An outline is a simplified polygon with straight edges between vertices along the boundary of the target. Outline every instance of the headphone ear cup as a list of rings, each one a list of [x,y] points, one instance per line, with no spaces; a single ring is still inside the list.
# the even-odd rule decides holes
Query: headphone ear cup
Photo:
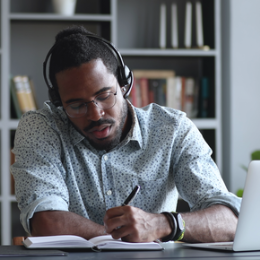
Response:
[[[125,87],[126,89],[124,96],[125,98],[129,95],[133,85],[133,74],[131,70],[125,65],[123,66],[125,67],[120,67],[119,70],[119,81],[120,87]]]
[[[48,92],[50,101],[57,107],[62,106],[62,104],[59,94],[54,88],[49,88],[49,91]]]

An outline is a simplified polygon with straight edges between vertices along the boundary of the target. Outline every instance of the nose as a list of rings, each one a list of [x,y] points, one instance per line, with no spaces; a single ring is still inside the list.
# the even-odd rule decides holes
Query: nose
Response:
[[[98,121],[103,115],[104,114],[102,109],[98,107],[97,103],[94,100],[90,103],[88,103],[86,117],[87,115],[87,119],[93,121]]]

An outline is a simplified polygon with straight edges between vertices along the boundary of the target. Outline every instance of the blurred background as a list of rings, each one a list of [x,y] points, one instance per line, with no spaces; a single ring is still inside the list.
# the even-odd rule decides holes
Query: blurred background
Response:
[[[49,97],[42,73],[42,65],[47,53],[53,44],[57,32],[71,25],[83,25],[89,30],[111,41],[120,52],[126,65],[134,71],[135,83],[130,99],[135,106],[144,106],[151,102],[184,110],[198,128],[213,151],[212,157],[215,161],[229,190],[234,193],[243,188],[246,176],[246,169],[251,159],[251,153],[260,149],[259,131],[260,127],[259,113],[260,109],[260,90],[258,78],[260,65],[260,36],[258,32],[260,0],[89,0],[69,0],[70,7],[66,9],[57,7],[58,0],[0,0],[1,24],[0,31],[1,43],[0,50],[1,62],[0,71],[1,79],[0,92],[1,96],[0,113],[0,161],[1,165],[0,176],[1,185],[0,190],[0,244],[10,244],[13,236],[25,235],[19,221],[19,212],[15,200],[15,188],[10,172],[10,166],[15,159],[11,151],[16,128],[23,113],[29,110],[40,109]]]

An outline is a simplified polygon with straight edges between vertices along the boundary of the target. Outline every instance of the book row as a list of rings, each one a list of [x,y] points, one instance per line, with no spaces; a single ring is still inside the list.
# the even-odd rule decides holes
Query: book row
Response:
[[[193,47],[201,48],[205,50],[209,50],[209,46],[204,45],[203,20],[202,3],[198,0],[194,2],[186,1],[184,15],[176,2],[171,3],[171,8],[168,8],[170,12],[170,23],[167,23],[168,20],[167,17],[169,14],[167,11],[167,7],[165,3],[160,4],[160,12],[159,35],[159,48],[166,48],[167,46],[167,32],[171,31],[170,32],[171,43],[171,47],[176,48],[182,47],[189,48]],[[184,32],[179,33],[179,23],[184,24]],[[168,24],[170,24],[169,31],[167,28]],[[180,39],[180,35],[183,35],[183,39]],[[185,21],[180,21],[183,17]],[[193,41],[193,34],[195,39]]]
[[[11,102],[11,114],[12,118],[20,118],[22,114],[23,114],[28,111],[32,110],[36,110],[38,108],[35,96],[34,87],[32,82],[28,76],[24,75],[16,75],[10,79]]]
[[[214,117],[214,90],[210,78],[206,77],[199,78],[176,76],[174,71],[170,70],[134,70],[134,84],[129,98],[132,104],[137,107],[143,107],[151,103],[156,103],[160,105],[169,107],[184,111],[189,118],[205,118]],[[34,92],[34,88],[31,80],[26,76],[17,75],[11,78],[10,90],[11,90],[11,109],[12,118],[20,118],[23,113],[31,110],[35,110],[38,108]]]
[[[214,101],[213,88],[210,83],[211,83],[210,78],[206,77],[199,78],[176,76],[175,75],[174,71],[134,71],[134,84],[129,98],[132,104],[137,107],[143,107],[151,103],[156,103],[160,105],[173,108],[184,111],[189,118],[205,118],[214,117]]]

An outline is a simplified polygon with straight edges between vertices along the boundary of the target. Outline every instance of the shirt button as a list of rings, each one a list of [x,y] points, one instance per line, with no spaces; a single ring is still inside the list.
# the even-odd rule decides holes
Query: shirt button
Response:
[[[108,193],[106,194],[110,196],[112,193],[111,189],[110,191],[109,189],[107,192]]]
[[[105,162],[106,161],[108,160],[108,156],[106,154],[104,157]]]

